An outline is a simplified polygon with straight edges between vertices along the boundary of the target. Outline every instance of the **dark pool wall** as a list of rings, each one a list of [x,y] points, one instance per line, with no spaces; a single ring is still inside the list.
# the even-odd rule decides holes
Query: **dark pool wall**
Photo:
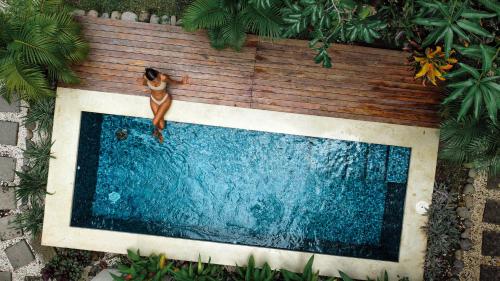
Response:
[[[161,145],[151,137],[152,127],[147,119],[89,113],[84,112],[82,116],[75,188],[71,226],[81,227],[258,246],[391,261],[397,261],[398,257],[410,154],[409,148],[261,132],[181,123],[169,122],[165,143]],[[117,139],[116,132],[124,129],[128,132],[125,140]]]

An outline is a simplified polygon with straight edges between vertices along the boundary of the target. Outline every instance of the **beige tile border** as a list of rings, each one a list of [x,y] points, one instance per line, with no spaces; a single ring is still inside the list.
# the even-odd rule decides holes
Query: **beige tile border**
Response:
[[[439,130],[435,129],[306,115],[178,101],[174,102],[165,119],[174,121],[302,135],[411,147],[412,151],[403,225],[399,263],[391,262],[316,254],[315,259],[315,267],[323,275],[337,275],[339,269],[357,278],[376,275],[386,269],[393,278],[397,275],[409,277],[413,280],[422,280],[426,238],[420,228],[426,223],[426,217],[415,213],[415,207],[418,201],[431,202],[437,155]],[[70,227],[70,220],[75,173],[81,111],[85,111],[151,118],[148,97],[136,96],[71,89],[59,88],[55,109],[52,152],[56,158],[50,160],[50,164],[47,191],[54,194],[47,196],[46,201],[42,243],[45,245],[120,253],[125,253],[127,248],[140,248],[143,254],[154,252],[165,252],[170,258],[195,261],[200,253],[204,259],[211,257],[214,263],[230,265],[245,264],[248,255],[253,254],[259,263],[268,261],[273,268],[286,268],[293,271],[300,271],[311,254],[302,252],[154,236]]]

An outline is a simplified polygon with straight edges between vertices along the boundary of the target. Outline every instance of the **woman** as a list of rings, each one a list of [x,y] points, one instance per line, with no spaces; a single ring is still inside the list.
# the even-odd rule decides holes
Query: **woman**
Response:
[[[157,137],[161,144],[163,141],[162,131],[165,127],[165,122],[164,117],[171,105],[172,99],[167,90],[167,83],[180,84],[188,84],[188,76],[184,76],[181,81],[173,80],[166,74],[160,72],[152,68],[146,68],[145,73],[142,78],[142,85],[150,87],[146,92],[150,91],[150,105],[154,115],[153,121],[152,121],[155,128],[153,132],[153,136]]]

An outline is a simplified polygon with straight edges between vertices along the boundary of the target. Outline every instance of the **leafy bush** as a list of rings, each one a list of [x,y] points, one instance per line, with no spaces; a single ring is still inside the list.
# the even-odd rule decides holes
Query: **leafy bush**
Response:
[[[255,261],[253,256],[250,256],[246,267],[241,267],[237,266],[236,272],[237,274],[235,280],[242,281],[271,281],[276,277],[277,273],[271,269],[267,262],[263,264],[262,268],[257,268],[255,265]]]
[[[26,170],[15,173],[20,179],[20,183],[15,187],[16,199],[27,205],[22,213],[18,214],[14,222],[17,228],[36,236],[41,232],[42,228],[44,208],[44,199],[46,191],[49,163],[51,157],[50,152],[52,144],[51,139],[51,132],[55,97],[45,97],[33,101],[32,105],[28,113],[24,118],[24,123],[36,125],[39,138],[38,142],[27,141],[28,147],[24,152]]]
[[[120,281],[133,280],[158,281],[162,280],[169,272],[173,264],[167,262],[165,255],[157,255],[153,254],[148,257],[141,257],[139,251],[135,252],[131,250],[128,250],[128,264],[119,264],[118,269],[122,276],[119,276],[112,274],[113,280]]]
[[[441,126],[441,141],[443,145],[440,151],[440,158],[459,164],[466,163],[470,163],[479,169],[488,171],[493,175],[500,175],[500,127],[487,117],[483,115],[482,119],[477,120],[472,117],[467,117],[463,120],[459,121],[454,118],[450,118],[444,121]]]
[[[83,251],[77,250],[63,250],[59,253],[41,270],[42,278],[45,281],[53,280],[58,281],[77,281],[79,280],[85,266],[89,264],[91,260],[91,256],[90,252]]]
[[[177,270],[173,269],[173,276],[176,281],[217,281],[221,280],[222,272],[222,266],[210,264],[210,258],[208,263],[205,264],[201,262],[201,258],[200,255],[197,263],[190,263],[186,266],[183,266]]]
[[[53,96],[55,82],[60,81],[66,83],[75,83],[80,80],[70,68],[71,64],[81,62],[86,58],[88,51],[88,46],[82,39],[79,25],[73,21],[69,11],[61,0],[16,0],[9,2],[8,8],[0,13],[0,79],[1,83],[0,94],[10,101],[14,93],[19,93],[22,99],[31,102],[42,97]]]
[[[280,270],[281,274],[285,281],[317,281],[319,278],[319,271],[314,272],[312,268],[312,267],[314,260],[314,256],[311,256],[310,258],[304,267],[302,274],[298,274],[293,272],[291,272],[285,269]]]
[[[428,241],[425,266],[426,267],[425,276],[425,280],[446,280],[450,277],[451,259],[453,251],[458,248],[460,236],[460,231],[458,228],[458,217],[455,210],[457,206],[457,194],[449,191],[447,186],[443,184],[435,185],[432,203],[427,213],[428,217],[428,222],[425,229],[427,233]]]
[[[246,0],[231,1],[225,0],[195,0],[186,10],[183,16],[183,27],[189,31],[194,31],[200,29],[207,29],[212,47],[219,49],[230,47],[236,50],[241,50],[246,40],[246,33],[251,32],[267,38],[275,38],[279,36],[281,29],[281,20],[278,7],[272,3],[267,8],[263,8],[259,5],[255,4],[256,1]]]
[[[327,51],[331,42],[354,42],[359,41],[370,43],[382,37],[381,31],[386,28],[387,24],[374,16],[375,14],[375,8],[357,1],[349,0],[340,0],[336,1],[324,0],[319,1],[311,0],[285,1],[286,5],[282,10],[284,22],[287,24],[284,36],[289,37],[294,37],[306,32],[310,32],[312,38],[309,43],[309,46],[318,52],[314,59],[316,63],[321,63],[323,67],[332,67],[331,59]]]

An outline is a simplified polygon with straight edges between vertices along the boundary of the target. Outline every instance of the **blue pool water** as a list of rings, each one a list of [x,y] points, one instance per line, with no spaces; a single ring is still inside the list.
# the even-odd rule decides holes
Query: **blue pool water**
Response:
[[[160,144],[150,135],[153,128],[149,119],[91,113],[83,112],[82,116],[76,180],[71,226],[139,233],[267,247],[394,261],[398,260],[400,236],[410,154],[410,148],[319,138],[172,122],[168,122],[164,144]],[[127,131],[127,139],[119,140],[116,132]]]

